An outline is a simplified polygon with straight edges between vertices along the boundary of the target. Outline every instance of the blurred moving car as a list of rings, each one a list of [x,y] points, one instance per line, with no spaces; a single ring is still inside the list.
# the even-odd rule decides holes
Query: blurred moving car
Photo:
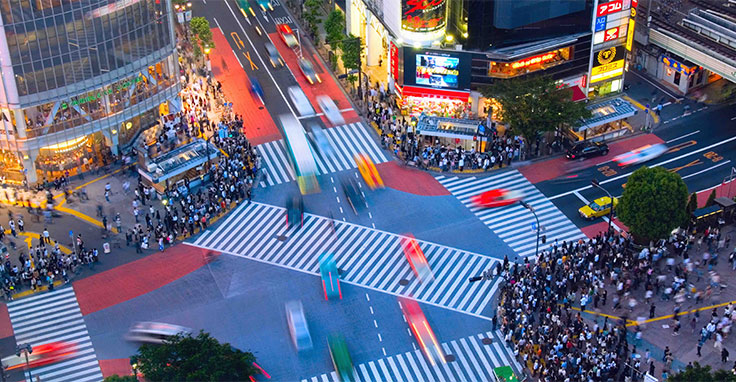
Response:
[[[611,210],[611,197],[606,196],[594,200],[594,201],[587,205],[580,208],[579,213],[581,217],[587,220],[593,219],[608,215]],[[613,200],[613,204],[614,210],[618,203],[618,199],[614,197]]]
[[[337,266],[333,256],[329,253],[323,253],[319,259],[319,264],[325,297],[326,301],[335,298],[343,299],[339,280],[339,274]]]
[[[288,198],[286,204],[287,213],[286,216],[286,224],[288,228],[290,228],[297,224],[302,228],[303,224],[304,206],[303,199],[299,193]]]
[[[256,97],[260,100],[261,104],[265,105],[264,96],[263,90],[259,82],[256,77],[251,77],[250,80],[250,90],[255,99]]]
[[[266,12],[268,10],[273,11],[274,9],[272,5],[270,0],[257,0],[258,5],[260,6],[263,11],[264,12]]]
[[[303,58],[299,58],[298,63],[300,70],[305,77],[309,82],[310,84],[321,83],[321,79],[316,72],[312,63],[312,62],[307,59],[302,57]]]
[[[275,46],[270,42],[266,42],[264,45],[266,49],[271,65],[275,68],[284,66],[284,62],[280,54]]]
[[[299,44],[294,32],[288,24],[276,24],[276,28],[282,41],[290,48],[294,48],[300,45]]]
[[[384,183],[382,179],[379,174],[375,165],[368,155],[360,153],[359,154],[355,154],[354,159],[360,173],[369,188],[373,189],[380,188],[384,188]]]
[[[77,353],[77,346],[75,343],[59,341],[32,347],[32,352],[28,354],[28,361],[27,363],[25,354],[20,352],[2,359],[2,366],[7,370],[11,370],[29,367],[34,368],[58,362],[69,358]]]
[[[351,177],[346,177],[341,181],[343,191],[348,202],[353,211],[357,216],[358,210],[362,209],[366,204],[365,198],[364,198],[362,193],[359,189],[357,181]]]
[[[312,348],[313,344],[301,301],[288,301],[285,305],[287,321],[291,337],[297,351],[307,350]]]
[[[191,329],[182,326],[164,323],[154,322],[138,322],[131,327],[125,337],[125,339],[129,341],[156,344],[161,344],[165,341],[179,334],[186,335],[193,333]]]
[[[312,116],[316,114],[303,90],[297,86],[292,86],[287,89],[287,91],[293,104],[294,104],[300,116]]]
[[[345,124],[345,120],[342,115],[339,109],[335,103],[330,97],[323,95],[317,97],[317,101],[320,108],[328,120],[334,125],[340,125]]]
[[[432,281],[434,277],[427,260],[415,237],[408,232],[400,241],[403,251],[416,277],[422,282]]]
[[[613,160],[615,162],[621,167],[645,162],[654,159],[667,152],[668,148],[665,144],[659,143],[660,144],[648,145],[638,148],[627,153],[616,156]]]
[[[471,197],[471,200],[474,205],[478,207],[490,208],[506,206],[517,202],[523,198],[524,196],[523,192],[517,190],[493,189]]]
[[[408,298],[400,297],[399,300],[402,311],[411,330],[418,342],[422,351],[433,366],[437,364],[446,362],[443,351],[434,333],[428,323],[424,314],[419,305],[415,300]]]
[[[310,125],[310,129],[313,134],[319,150],[324,156],[331,157],[334,155],[334,151],[328,139],[326,134],[322,128],[315,124]]]
[[[238,7],[243,15],[243,16],[247,18],[249,14],[253,16],[255,16],[255,14],[250,4],[247,0],[237,0]]]
[[[340,335],[332,334],[328,336],[328,347],[335,371],[338,377],[341,382],[355,382],[354,366],[346,344],[345,339]]]
[[[584,159],[596,156],[604,156],[609,153],[609,149],[606,143],[600,142],[593,142],[585,141],[577,144],[567,150],[566,155],[566,159]]]

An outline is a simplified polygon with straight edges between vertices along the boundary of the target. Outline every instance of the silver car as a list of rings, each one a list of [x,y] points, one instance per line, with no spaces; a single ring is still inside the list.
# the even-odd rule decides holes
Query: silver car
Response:
[[[287,320],[291,337],[297,351],[301,351],[311,349],[313,345],[312,339],[304,313],[303,307],[301,301],[290,301],[285,304]]]
[[[319,150],[322,154],[328,157],[333,157],[334,152],[330,143],[324,131],[320,126],[316,125],[311,125],[310,127]]]
[[[138,322],[131,327],[125,337],[126,340],[134,342],[150,343],[155,344],[161,344],[165,341],[177,335],[177,334],[188,335],[192,333],[192,329],[177,325],[154,322]]]
[[[341,125],[345,123],[345,119],[343,118],[342,114],[337,106],[333,100],[327,96],[323,95],[317,97],[317,101],[320,108],[329,121],[334,125]]]
[[[293,86],[288,88],[288,92],[291,100],[298,112],[302,116],[314,116],[315,112],[303,90],[297,86]]]

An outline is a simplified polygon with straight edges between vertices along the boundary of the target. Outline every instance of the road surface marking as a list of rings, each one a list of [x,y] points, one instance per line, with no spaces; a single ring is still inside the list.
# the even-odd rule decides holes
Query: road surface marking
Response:
[[[682,177],[682,179],[686,179],[714,169],[721,166],[725,165],[731,162],[730,160],[727,160],[709,168],[702,170],[699,171],[689,175]]]
[[[679,101],[683,99],[684,98],[679,98],[675,95],[667,90],[659,86],[658,84],[654,83],[643,76],[639,74],[635,71],[630,72],[634,74],[645,81],[646,82],[658,89],[672,98]]]
[[[382,342],[382,337],[380,333],[376,334],[378,335],[379,342]]]
[[[698,133],[701,131],[699,130],[695,130],[697,131],[692,132],[676,138],[667,141],[664,143],[670,143],[684,138]]]

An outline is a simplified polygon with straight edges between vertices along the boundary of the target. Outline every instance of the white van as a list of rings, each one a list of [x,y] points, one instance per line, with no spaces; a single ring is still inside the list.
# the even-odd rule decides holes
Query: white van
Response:
[[[161,344],[166,340],[179,334],[186,335],[192,334],[192,329],[181,326],[163,323],[151,322],[139,322],[132,326],[125,337],[126,340],[134,342],[150,343],[155,344]]]

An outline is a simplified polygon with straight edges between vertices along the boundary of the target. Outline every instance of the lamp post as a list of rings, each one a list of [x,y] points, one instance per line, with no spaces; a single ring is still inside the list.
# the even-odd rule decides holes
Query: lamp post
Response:
[[[131,357],[130,361],[133,374],[136,380],[138,380],[138,369],[137,358],[135,357]]]
[[[610,235],[612,227],[612,219],[614,211],[614,200],[611,194],[604,188],[600,185],[598,180],[596,179],[592,179],[591,182],[592,186],[601,190],[608,196],[611,204],[611,207],[609,211],[608,228],[607,233]]]
[[[539,220],[537,215],[533,207],[527,203],[522,200],[518,201],[523,207],[527,209],[532,213],[535,218],[536,222],[536,232],[537,232],[536,236],[535,257],[536,259],[538,256],[539,243],[540,235],[540,230],[541,228],[539,224]]]
[[[33,379],[29,363],[29,354],[32,354],[33,350],[32,346],[31,345],[26,343],[27,344],[20,344],[16,346],[16,355],[20,357],[20,356],[22,352],[25,356],[26,364],[26,369],[28,372],[28,379],[32,381]]]

